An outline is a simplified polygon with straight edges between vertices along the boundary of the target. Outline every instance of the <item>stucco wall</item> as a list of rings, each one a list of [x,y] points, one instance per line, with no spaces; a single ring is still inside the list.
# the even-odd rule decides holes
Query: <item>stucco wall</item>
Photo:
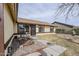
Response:
[[[39,27],[40,26],[36,25],[36,32],[39,32]]]
[[[13,27],[13,22],[10,14],[6,5],[4,5],[4,43],[6,43],[10,37],[11,37],[14,32]]]
[[[45,26],[45,32],[50,32],[50,26]]]
[[[50,26],[43,26],[44,30],[44,32],[50,32]],[[36,32],[39,32],[39,26],[41,25],[36,25]]]
[[[14,33],[17,33],[17,23],[15,22],[14,21],[13,26]]]

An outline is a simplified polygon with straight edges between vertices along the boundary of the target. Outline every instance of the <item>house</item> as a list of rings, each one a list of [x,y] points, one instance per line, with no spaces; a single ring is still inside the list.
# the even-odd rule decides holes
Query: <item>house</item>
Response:
[[[74,30],[72,29],[76,27],[75,26],[63,23],[59,22],[53,22],[52,24],[58,27],[54,27],[56,28],[55,32],[61,31],[59,32],[62,33],[68,32],[72,30]]]
[[[36,35],[42,33],[40,34],[47,33],[45,34],[50,33],[56,33],[54,32],[58,29],[70,30],[74,27],[71,25],[69,25],[57,22],[52,23],[52,24],[45,22],[34,20],[29,19],[19,18],[17,17],[18,13],[18,4],[12,3],[3,3],[5,4],[0,4],[0,55],[4,55],[4,52],[5,54],[8,50],[9,52],[11,51],[7,49],[12,47],[9,47],[9,46],[11,43],[16,33],[21,33],[19,34],[24,33],[25,33],[25,32],[30,34],[31,35]],[[15,46],[16,46],[19,44],[17,43]]]
[[[46,22],[45,22],[34,20],[22,18],[18,18],[17,23],[18,21],[18,32],[20,32],[20,29],[24,28],[24,32],[25,31],[31,34],[31,35],[35,35],[41,33],[50,33],[54,32],[54,27],[56,27],[51,24]]]
[[[12,3],[3,3],[5,4],[0,4],[0,55],[6,55],[7,52],[10,52],[9,48],[10,50],[11,48],[11,46],[9,45],[11,45],[14,38],[15,34],[21,32],[19,30],[19,28],[24,30],[22,31],[25,31],[29,33],[31,35],[35,35],[39,33],[50,33],[55,31],[53,30],[55,26],[53,26],[53,25],[46,22],[44,22],[33,20],[25,19],[21,18],[17,18],[18,12],[18,4]],[[17,43],[18,44],[14,46],[16,46],[19,44]]]
[[[5,4],[0,4],[0,19],[1,17],[0,22],[0,55],[4,55],[5,54],[5,50],[8,45],[9,44],[14,33],[17,33],[17,14],[18,8],[17,10],[18,4],[12,3],[3,3]]]

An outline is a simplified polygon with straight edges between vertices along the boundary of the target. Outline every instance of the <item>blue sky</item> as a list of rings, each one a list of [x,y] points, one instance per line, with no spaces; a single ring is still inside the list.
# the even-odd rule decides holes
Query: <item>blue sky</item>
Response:
[[[46,22],[53,23],[55,21],[56,21],[69,24],[79,26],[79,17],[72,17],[68,19],[67,18],[67,22],[65,22],[65,17],[64,16],[60,16],[55,19],[54,16],[55,18],[57,7],[58,9],[59,4],[51,3],[20,3],[19,6],[18,13],[18,17],[30,19],[38,20]]]

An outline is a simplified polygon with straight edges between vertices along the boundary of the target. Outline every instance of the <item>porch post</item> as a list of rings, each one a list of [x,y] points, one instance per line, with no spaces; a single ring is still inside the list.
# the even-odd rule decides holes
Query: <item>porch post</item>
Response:
[[[31,36],[31,26],[29,24],[29,33]]]
[[[56,28],[54,26],[54,33],[56,33]]]

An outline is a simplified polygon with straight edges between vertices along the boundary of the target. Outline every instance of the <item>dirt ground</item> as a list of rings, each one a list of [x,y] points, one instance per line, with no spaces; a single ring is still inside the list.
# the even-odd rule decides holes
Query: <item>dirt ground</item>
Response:
[[[40,39],[47,40],[54,43],[67,48],[67,50],[63,53],[59,56],[79,56],[79,44],[73,42],[69,40],[67,40],[61,37],[63,36],[60,34],[48,34],[46,35],[38,35],[36,36]],[[58,36],[59,35],[61,36]]]

